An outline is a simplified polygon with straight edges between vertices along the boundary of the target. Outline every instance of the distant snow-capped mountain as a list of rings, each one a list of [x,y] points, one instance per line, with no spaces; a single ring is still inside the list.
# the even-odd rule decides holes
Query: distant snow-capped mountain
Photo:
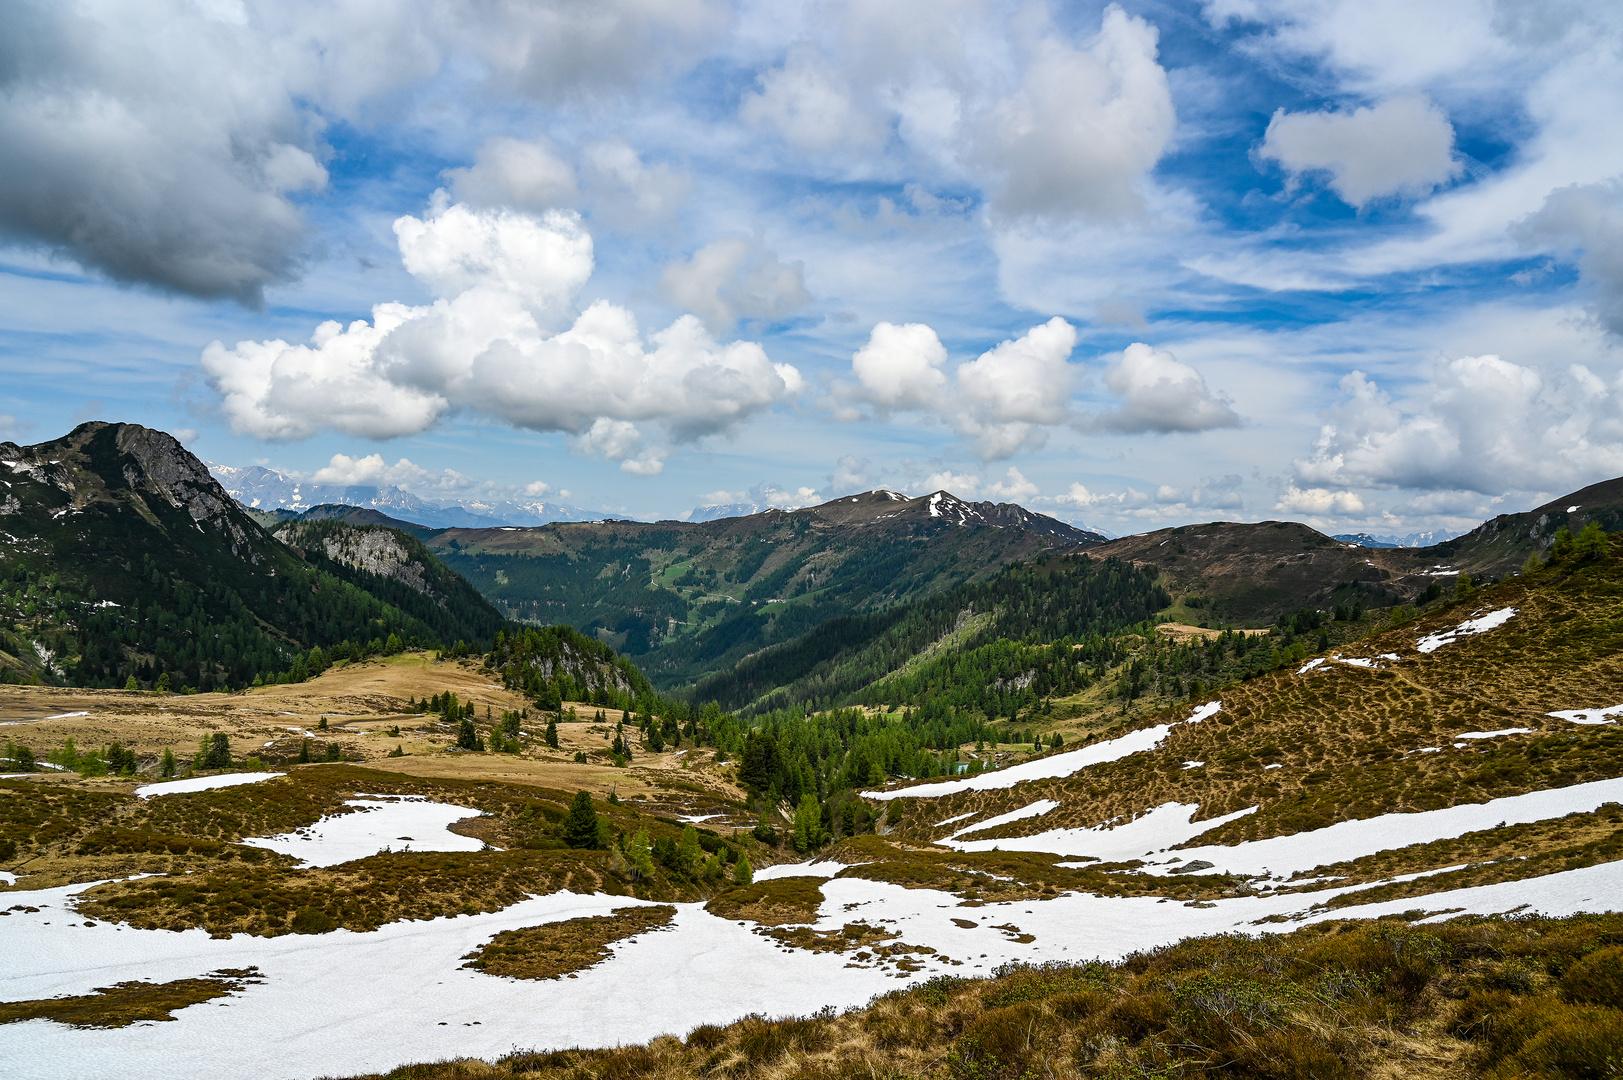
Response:
[[[1347,543],[1352,543],[1371,548],[1409,548],[1430,547],[1454,538],[1463,534],[1439,530],[1411,533],[1403,537],[1391,535],[1375,535],[1364,533],[1334,535],[1333,539]]]
[[[791,511],[802,509],[800,505],[774,506],[750,502],[735,502],[731,503],[711,504],[695,507],[690,513],[687,520],[696,523],[735,517],[746,517],[772,510]]]
[[[538,525],[556,521],[598,521],[608,516],[575,506],[555,504],[542,501],[428,500],[395,486],[313,484],[261,466],[235,467],[210,464],[209,471],[235,500],[255,510],[283,508],[300,511],[322,504],[340,504],[374,509],[399,519],[434,528],[461,527],[477,528],[510,525]]]

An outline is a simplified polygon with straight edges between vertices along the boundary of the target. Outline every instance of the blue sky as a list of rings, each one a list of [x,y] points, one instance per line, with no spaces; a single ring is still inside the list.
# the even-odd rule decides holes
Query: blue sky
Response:
[[[148,5],[8,3],[0,16],[0,438],[47,439],[90,417],[175,430],[203,458],[344,482],[395,483],[428,497],[541,499],[664,517],[713,500],[801,503],[875,486],[1011,501],[1120,534],[1196,520],[1295,518],[1332,531],[1454,529],[1623,472],[1623,15],[1606,3],[1219,0],[1187,4],[777,3],[671,0],[489,4],[176,0]]]

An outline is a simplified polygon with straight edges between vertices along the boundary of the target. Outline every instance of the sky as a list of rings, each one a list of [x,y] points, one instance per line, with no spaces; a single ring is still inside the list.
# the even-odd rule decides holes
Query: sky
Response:
[[[335,483],[395,484],[428,498],[544,500],[644,517],[680,517],[702,503],[798,505],[875,487],[1013,502],[1118,535],[1196,521],[1298,519],[1330,532],[1456,532],[1623,471],[1623,6],[1585,0],[1212,0],[1184,3],[821,2],[696,0],[0,1],[0,439],[45,441],[90,418],[169,429],[205,460]]]

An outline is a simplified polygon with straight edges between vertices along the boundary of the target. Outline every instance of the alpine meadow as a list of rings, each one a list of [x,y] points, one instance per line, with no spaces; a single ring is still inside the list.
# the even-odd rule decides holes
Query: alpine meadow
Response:
[[[0,1041],[0,1073],[18,1080],[1174,1080],[1623,1079],[1623,103],[1623,9],[1601,2],[1266,0],[597,0],[283,0],[0,3]]]

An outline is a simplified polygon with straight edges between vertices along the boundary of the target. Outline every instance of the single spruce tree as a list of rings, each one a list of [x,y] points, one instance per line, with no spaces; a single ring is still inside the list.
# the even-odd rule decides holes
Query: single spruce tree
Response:
[[[221,769],[230,767],[232,761],[228,735],[222,733],[215,733],[208,740],[204,763],[205,768]]]
[[[311,744],[309,739],[303,739],[301,742],[301,748],[296,763],[305,764],[312,762],[311,749]]]
[[[693,825],[689,824],[683,828],[677,847],[677,856],[683,872],[691,876],[700,876],[703,868],[704,852],[700,844],[697,832]]]
[[[547,746],[556,750],[559,746],[559,740],[557,722],[555,718],[549,717],[544,736],[544,740]]]
[[[160,761],[160,775],[163,777],[173,777],[176,773],[177,766],[175,756],[172,748],[166,747]]]
[[[753,870],[747,855],[741,852],[733,867],[733,879],[736,885],[745,886],[752,884],[753,880]]]
[[[808,792],[802,798],[795,814],[793,844],[797,852],[806,853],[818,847],[822,843],[821,811],[815,795]]]
[[[332,762],[342,761],[342,747],[335,741],[331,741],[327,744],[325,757],[327,761]]]
[[[594,849],[598,843],[598,817],[588,792],[581,790],[574,797],[562,826],[563,839],[569,848]]]
[[[465,718],[460,721],[457,746],[465,750],[473,750],[478,748],[478,735],[472,719]]]

